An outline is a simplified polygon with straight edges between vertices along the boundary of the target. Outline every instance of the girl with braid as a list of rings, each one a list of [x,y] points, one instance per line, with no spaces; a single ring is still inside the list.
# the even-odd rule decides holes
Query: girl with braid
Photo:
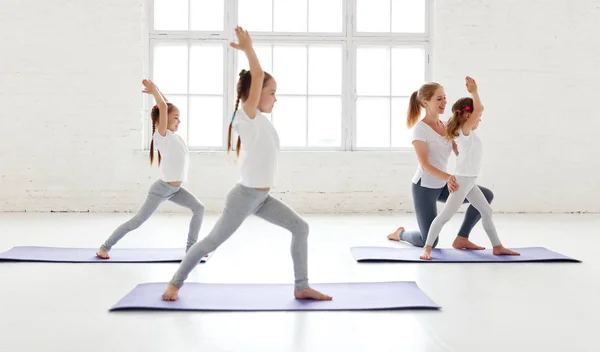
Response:
[[[291,232],[291,253],[295,278],[294,297],[298,299],[331,300],[331,297],[310,288],[308,281],[307,256],[307,241],[309,226],[297,213],[284,203],[269,195],[269,191],[275,184],[278,156],[280,145],[278,134],[274,127],[262,113],[271,113],[275,102],[276,82],[271,75],[263,71],[255,53],[250,36],[243,28],[238,27],[234,30],[239,43],[230,43],[232,47],[245,53],[250,65],[250,71],[241,71],[237,86],[237,97],[234,113],[228,131],[229,140],[228,153],[231,149],[232,128],[238,135],[235,151],[238,157],[242,146],[244,153],[241,168],[241,179],[229,192],[226,198],[223,212],[210,233],[202,240],[196,243],[188,252],[167,287],[162,298],[169,301],[177,300],[179,291],[188,276],[203,256],[213,251],[229,238],[241,225],[247,217],[253,214],[267,221]]]
[[[158,166],[160,170],[161,177],[151,185],[144,203],[135,215],[131,219],[117,227],[109,238],[105,241],[97,252],[97,256],[103,259],[110,259],[109,252],[114,245],[128,233],[138,228],[153,214],[160,204],[167,200],[191,210],[193,215],[189,225],[186,247],[186,252],[196,243],[205,212],[205,207],[199,200],[181,185],[187,180],[189,161],[188,148],[183,138],[175,133],[178,129],[180,112],[176,106],[167,102],[164,96],[152,81],[143,79],[144,93],[152,94],[157,104],[151,109],[152,129],[152,141],[150,145],[150,162],[152,166],[154,159],[154,149],[155,145],[158,152]]]

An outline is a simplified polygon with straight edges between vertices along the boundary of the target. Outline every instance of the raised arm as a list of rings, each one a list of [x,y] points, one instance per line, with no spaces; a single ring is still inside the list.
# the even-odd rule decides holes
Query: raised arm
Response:
[[[462,127],[462,131],[465,136],[469,134],[471,130],[479,121],[481,117],[483,111],[483,107],[479,95],[476,82],[473,78],[467,76],[465,80],[466,80],[466,86],[467,90],[471,93],[473,100],[473,110],[469,119],[466,120]]]
[[[162,94],[151,80],[143,79],[142,83],[145,87],[143,91],[144,93],[153,95],[159,110],[159,122],[157,126],[156,125],[157,130],[161,136],[165,136],[167,128],[168,122],[168,107],[167,103]]]
[[[242,50],[244,52],[248,59],[250,67],[251,83],[248,98],[243,103],[243,107],[244,111],[251,119],[255,118],[257,108],[259,103],[263,85],[264,77],[264,72],[262,68],[252,45],[252,41],[247,31],[238,26],[235,30],[235,32],[239,43],[230,43],[230,46],[238,50]]]

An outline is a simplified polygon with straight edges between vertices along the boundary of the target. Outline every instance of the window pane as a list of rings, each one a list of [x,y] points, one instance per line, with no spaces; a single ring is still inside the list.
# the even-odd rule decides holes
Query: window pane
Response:
[[[390,0],[357,0],[357,32],[390,32],[390,16],[391,18],[390,9]],[[392,0],[396,2],[400,0]]]
[[[275,105],[272,115],[272,120],[279,135],[281,146],[296,147],[306,146],[306,97],[279,97]]]
[[[392,48],[391,56],[392,62],[392,95],[397,96],[408,96],[418,88],[425,80],[425,63],[424,50],[421,48]]]
[[[277,84],[277,94],[306,94],[307,90],[307,50],[306,46],[275,46],[273,49],[273,74]]]
[[[188,0],[154,0],[154,29],[159,30],[188,30]]]
[[[272,46],[268,45],[254,44],[254,49],[263,70],[272,73]],[[243,69],[249,69],[249,65],[248,60],[244,52],[238,50],[238,67],[234,75],[236,84],[237,82],[239,72]]]
[[[308,61],[309,69],[309,82],[308,93],[312,95],[341,95],[342,85],[342,50],[341,46],[318,46],[309,46]]]
[[[392,98],[391,124],[392,132],[392,136],[391,147],[412,147],[411,135],[411,131],[407,128],[406,124],[406,120],[408,105],[409,98]]]
[[[392,32],[415,33],[425,33],[425,0],[392,0]]]
[[[274,0],[274,32],[307,32],[307,0]]]
[[[390,98],[358,98],[357,103],[357,145],[359,148],[378,147],[390,147]]]
[[[249,31],[272,31],[272,0],[238,0],[238,25]]]
[[[342,32],[343,0],[309,0],[308,9],[309,13],[308,17],[309,21],[309,32]]]
[[[362,47],[357,49],[357,94],[362,95],[367,95],[390,96],[390,47]]]
[[[188,124],[187,103],[187,96],[173,96],[166,94],[165,96],[169,102],[173,104],[177,107],[180,112],[180,122],[177,133],[183,138],[186,143],[188,142],[187,137]]]
[[[204,0],[190,0],[190,30],[211,31],[223,31],[224,27],[224,0],[212,0],[208,1]]]
[[[192,45],[190,48],[190,73],[189,77],[190,83],[190,94],[223,94],[223,48],[221,44],[213,44],[211,45]]]
[[[200,97],[194,96],[190,98],[189,130],[190,140],[190,146],[221,146],[223,139],[223,102],[222,97],[214,97],[202,96]]]
[[[187,86],[188,48],[186,44],[179,44],[165,45],[161,44],[154,47],[153,70],[152,80],[160,89],[165,94],[187,94]]]
[[[342,106],[341,97],[308,97],[308,145],[312,147],[339,147],[341,143]]]

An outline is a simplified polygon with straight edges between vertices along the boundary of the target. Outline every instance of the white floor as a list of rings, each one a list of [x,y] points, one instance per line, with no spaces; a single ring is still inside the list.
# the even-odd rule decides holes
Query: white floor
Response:
[[[175,312],[108,312],[109,308],[140,282],[168,282],[178,264],[109,264],[0,263],[0,352],[29,351],[327,351],[336,350],[345,351],[598,351],[597,337],[600,312],[598,300],[600,291],[600,215],[496,215],[496,225],[506,246],[542,246],[579,259],[584,263],[463,264],[357,264],[349,253],[349,246],[366,245],[402,247],[408,245],[388,242],[384,236],[397,225],[416,225],[412,214],[394,216],[305,216],[311,225],[309,241],[309,269],[311,282],[391,281],[402,280],[416,281],[429,297],[444,308],[439,311],[308,312],[237,313]],[[256,218],[250,218],[207,264],[199,266],[190,277],[190,281],[236,283],[291,283],[293,278],[289,251],[289,234]],[[129,214],[42,214],[0,213],[0,252],[22,245],[97,247],[118,224],[128,218]],[[183,247],[189,218],[186,214],[157,214],[141,228],[124,239],[119,247]],[[442,234],[440,247],[449,247],[463,214],[455,217]],[[488,246],[487,238],[478,224],[472,236],[473,241]],[[208,232],[217,218],[207,215],[200,237]]]

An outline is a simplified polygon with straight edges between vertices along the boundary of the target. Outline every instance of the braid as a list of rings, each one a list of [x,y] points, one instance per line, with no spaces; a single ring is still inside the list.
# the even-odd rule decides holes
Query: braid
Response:
[[[156,130],[156,127],[154,121],[152,125],[152,130],[150,148],[149,156],[151,165],[153,164],[154,156],[154,134]],[[160,151],[158,151],[158,165],[160,166],[162,158],[161,157]]]
[[[235,105],[233,116],[228,129],[228,139],[227,152],[228,154],[231,150],[232,145],[231,140],[231,135],[233,120],[233,118],[237,112],[239,105],[240,99],[240,95],[238,92],[238,94]],[[241,140],[239,136],[238,137],[235,150],[236,152],[236,156],[238,156],[239,158],[241,144]]]

